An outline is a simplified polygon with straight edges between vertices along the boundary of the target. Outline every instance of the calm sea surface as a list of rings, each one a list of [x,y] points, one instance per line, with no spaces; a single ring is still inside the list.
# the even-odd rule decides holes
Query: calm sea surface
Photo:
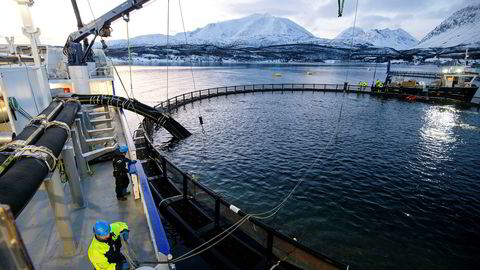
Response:
[[[247,212],[265,211],[276,205],[299,180],[303,181],[285,207],[267,223],[301,242],[335,259],[361,269],[480,269],[480,114],[474,110],[461,110],[451,106],[442,106],[377,99],[366,95],[304,92],[300,93],[261,93],[213,98],[189,105],[175,113],[174,117],[193,133],[192,137],[170,146],[165,154],[180,167],[196,175],[198,179]],[[373,81],[375,65],[352,68],[340,66],[239,66],[194,67],[196,89],[239,84],[295,82],[300,83],[342,83],[347,76],[350,82]],[[147,103],[154,104],[166,98],[166,67],[133,67],[133,82],[135,97]],[[193,90],[190,67],[170,67],[168,96],[172,96]],[[383,81],[385,74],[385,66],[378,65],[375,75]],[[121,67],[121,75],[128,86],[127,68]],[[203,116],[204,126],[200,126],[198,116]],[[436,67],[424,67],[423,70],[436,70]],[[132,124],[139,120],[130,116]]]

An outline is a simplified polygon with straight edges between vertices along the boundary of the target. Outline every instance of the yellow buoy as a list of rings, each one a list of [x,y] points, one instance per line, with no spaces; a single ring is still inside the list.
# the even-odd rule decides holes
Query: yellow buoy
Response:
[[[274,76],[277,77],[282,77],[283,76],[282,73],[274,73]]]

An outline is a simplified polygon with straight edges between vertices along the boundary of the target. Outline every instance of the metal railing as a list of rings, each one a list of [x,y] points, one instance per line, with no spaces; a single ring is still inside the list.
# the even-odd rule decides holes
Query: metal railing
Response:
[[[238,211],[232,211],[232,204],[228,202],[218,194],[203,184],[197,181],[189,174],[183,171],[161,154],[152,142],[151,136],[154,130],[154,123],[150,121],[144,121],[145,136],[151,159],[155,161],[161,169],[162,179],[167,179],[173,183],[182,194],[184,200],[190,200],[203,210],[216,227],[225,227],[238,221],[248,214],[243,211],[238,209]],[[272,260],[275,257],[280,259],[302,269],[349,269],[349,266],[331,259],[324,255],[314,250],[279,232],[273,228],[259,220],[254,218],[249,218],[244,224],[239,227],[239,231],[247,235],[261,246],[265,253],[261,255],[268,261]]]
[[[259,92],[272,92],[293,91],[340,92],[371,93],[371,87],[369,86],[350,85],[338,84],[307,84],[290,83],[286,84],[260,84],[242,85],[219,87],[204,89],[186,93],[175,96],[159,103],[155,108],[160,108],[168,111],[198,100],[219,96],[235,94]]]

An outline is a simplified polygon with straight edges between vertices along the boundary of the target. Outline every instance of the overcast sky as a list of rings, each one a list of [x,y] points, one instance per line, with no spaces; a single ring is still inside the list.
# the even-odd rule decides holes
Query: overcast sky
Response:
[[[353,24],[353,14],[356,0],[345,0],[344,17],[337,18],[337,0],[181,0],[187,32],[202,27],[209,23],[238,18],[255,13],[269,13],[276,16],[286,17],[296,22],[318,37],[327,38],[333,38],[340,32]],[[365,29],[374,28],[403,28],[419,40],[443,20],[457,10],[469,5],[480,4],[480,0],[359,0],[357,26]],[[31,8],[35,25],[41,29],[41,42],[50,44],[62,45],[70,32],[76,30],[76,22],[70,0],[35,0],[35,5]],[[167,0],[157,0],[131,15],[130,28],[130,36],[158,33],[166,34],[167,24]],[[15,36],[17,43],[27,42],[21,32],[22,23],[14,0],[0,0],[0,43],[5,43],[3,36]],[[170,33],[183,32],[179,10],[178,0],[170,0]],[[98,17],[125,0],[90,0],[94,15]],[[120,20],[112,25],[113,29],[112,38],[117,39],[126,38],[125,22]],[[84,23],[93,19],[92,14],[86,0],[77,0]]]

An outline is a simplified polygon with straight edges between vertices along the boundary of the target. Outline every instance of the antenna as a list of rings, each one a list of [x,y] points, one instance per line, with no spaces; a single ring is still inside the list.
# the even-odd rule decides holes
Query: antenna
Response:
[[[468,56],[469,58],[468,52],[468,48],[466,48],[465,57],[465,66],[468,66]]]

